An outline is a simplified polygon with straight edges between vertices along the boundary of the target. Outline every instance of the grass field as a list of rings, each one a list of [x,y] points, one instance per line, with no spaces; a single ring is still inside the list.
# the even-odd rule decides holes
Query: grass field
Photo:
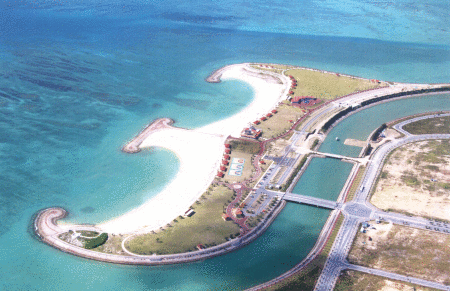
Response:
[[[294,92],[293,96],[312,96],[324,100],[329,100],[355,92],[379,87],[385,85],[371,82],[370,80],[353,78],[344,76],[338,76],[335,74],[296,68],[288,70],[284,73],[287,75],[292,75],[298,82],[297,88],[293,90]]]
[[[443,234],[404,226],[389,224],[377,224],[370,222],[376,229],[371,229],[364,233],[358,232],[348,257],[349,261],[355,264],[388,271],[404,275],[420,278],[445,284],[450,284],[450,253],[448,250],[450,243],[450,235]]]
[[[299,291],[297,290],[306,291],[313,291],[317,281],[322,271],[332,246],[342,224],[343,220],[343,215],[341,214],[338,219],[329,239],[321,253],[302,270],[296,274],[279,283],[272,286],[263,290],[270,291]]]
[[[403,126],[403,129],[413,134],[450,134],[450,116],[445,116],[443,117],[439,117],[422,120],[417,121]]]
[[[224,221],[221,216],[225,205],[232,201],[234,193],[233,191],[223,186],[211,186],[211,189],[206,192],[199,201],[199,204],[194,204],[194,208],[195,214],[190,217],[179,217],[167,227],[163,230],[153,234],[152,233],[134,237],[126,242],[126,248],[133,253],[146,255],[157,254],[167,254],[187,252],[196,250],[197,244],[202,244],[207,247],[220,244],[226,242],[228,238],[238,236],[240,227],[231,221]]]
[[[293,123],[289,122],[291,120],[294,122],[305,114],[301,109],[291,106],[289,101],[286,100],[277,108],[278,112],[271,117],[266,120],[261,122],[261,124],[255,126],[262,130],[262,137],[267,138],[267,139],[276,137],[284,133],[292,127]]]
[[[392,291],[396,290],[401,291],[436,291],[439,289],[430,288],[417,285],[409,283],[399,281],[387,279],[382,277],[369,274],[361,272],[350,270],[346,270],[341,273],[335,286],[334,291],[377,291],[381,290]]]

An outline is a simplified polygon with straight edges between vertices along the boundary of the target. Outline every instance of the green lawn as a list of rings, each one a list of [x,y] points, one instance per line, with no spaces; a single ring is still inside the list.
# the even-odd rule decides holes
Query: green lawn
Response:
[[[233,191],[223,186],[213,186],[213,188],[203,195],[198,204],[194,204],[194,209],[195,213],[192,217],[177,218],[172,225],[157,233],[141,235],[127,241],[126,248],[133,253],[146,255],[157,254],[166,254],[179,253],[196,250],[196,245],[201,244],[208,246],[217,245],[226,242],[227,238],[234,237],[239,234],[240,227],[231,221],[225,221],[222,219],[223,207],[232,201]]]
[[[336,74],[324,73],[317,71],[312,71],[304,69],[295,68],[286,71],[285,74],[294,76],[298,83],[297,88],[293,90],[294,92],[293,96],[313,96],[320,99],[329,100],[352,93],[356,91],[361,91],[378,87],[385,84],[378,84],[365,79],[360,79],[343,76],[337,76]]]
[[[354,197],[356,193],[359,189],[359,186],[363,177],[365,172],[365,167],[361,165],[356,176],[354,180],[352,185],[349,190],[349,193],[345,201],[347,202],[353,200]]]
[[[286,100],[276,109],[279,111],[265,121],[262,121],[261,124],[254,126],[262,130],[262,137],[267,138],[271,138],[276,137],[280,135],[285,132],[292,127],[293,123],[289,122],[290,119],[294,122],[305,114],[301,109],[288,105],[291,103]]]

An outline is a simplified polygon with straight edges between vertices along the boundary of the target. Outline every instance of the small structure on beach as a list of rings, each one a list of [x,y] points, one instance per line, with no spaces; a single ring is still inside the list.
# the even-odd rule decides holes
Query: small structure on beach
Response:
[[[230,149],[231,149],[231,144],[225,144],[225,148]]]
[[[220,166],[220,171],[225,171],[226,169],[226,167],[224,166]]]
[[[226,154],[223,156],[224,161],[225,160],[229,160],[230,159],[230,155]]]
[[[229,162],[226,160],[222,160],[222,165],[229,165]]]
[[[256,129],[255,127],[251,126],[248,128],[244,128],[244,129],[241,133],[241,137],[246,137],[250,138],[257,139],[261,136],[262,132],[260,129]],[[262,118],[262,119],[264,118],[265,121],[265,117]]]
[[[190,208],[190,209],[187,210],[184,214],[185,217],[190,217],[196,212],[192,211],[194,210]]]
[[[224,173],[219,171],[216,176],[220,178],[223,178],[224,177]]]
[[[225,149],[225,153],[228,154],[232,153],[231,152],[231,149]]]

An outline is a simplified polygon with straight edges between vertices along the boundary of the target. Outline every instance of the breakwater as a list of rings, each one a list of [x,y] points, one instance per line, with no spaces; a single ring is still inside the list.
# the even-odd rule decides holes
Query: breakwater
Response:
[[[123,152],[130,153],[135,153],[140,152],[141,149],[139,147],[142,142],[152,133],[158,130],[171,127],[174,121],[172,119],[168,118],[161,118],[155,120],[144,128],[139,134],[125,145],[122,149]]]
[[[37,235],[46,243],[60,250],[77,256],[104,262],[133,265],[163,265],[185,263],[203,260],[228,253],[244,246],[253,241],[265,232],[284,207],[287,202],[281,201],[276,205],[274,210],[268,214],[264,220],[256,227],[244,235],[217,246],[201,250],[185,253],[166,255],[118,255],[98,252],[82,248],[68,243],[57,237],[68,230],[64,229],[57,225],[57,220],[64,218],[67,213],[63,208],[56,207],[43,210],[37,216],[34,224]],[[99,230],[94,227],[86,227],[92,230]],[[83,226],[75,226],[79,230],[83,229]],[[129,254],[131,252],[125,251]]]

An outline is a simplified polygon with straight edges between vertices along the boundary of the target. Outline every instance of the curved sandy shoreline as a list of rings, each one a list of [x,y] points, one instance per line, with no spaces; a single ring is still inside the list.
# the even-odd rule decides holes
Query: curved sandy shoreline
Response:
[[[205,126],[192,130],[183,129],[175,127],[163,127],[146,135],[144,139],[139,141],[138,148],[155,147],[161,147],[173,151],[178,157],[180,161],[180,168],[175,178],[162,191],[139,207],[132,210],[119,217],[96,226],[109,233],[127,233],[146,232],[160,228],[170,222],[179,215],[184,213],[206,190],[209,185],[213,181],[219,167],[224,149],[224,142],[229,135],[238,137],[243,128],[253,121],[266,114],[285,98],[291,82],[287,77],[284,81],[274,77],[269,73],[265,75],[258,74],[247,64],[236,64],[219,69],[220,73],[219,78],[223,81],[231,79],[236,79],[247,83],[253,88],[254,97],[251,103],[237,114]],[[132,147],[132,152],[139,151]]]

